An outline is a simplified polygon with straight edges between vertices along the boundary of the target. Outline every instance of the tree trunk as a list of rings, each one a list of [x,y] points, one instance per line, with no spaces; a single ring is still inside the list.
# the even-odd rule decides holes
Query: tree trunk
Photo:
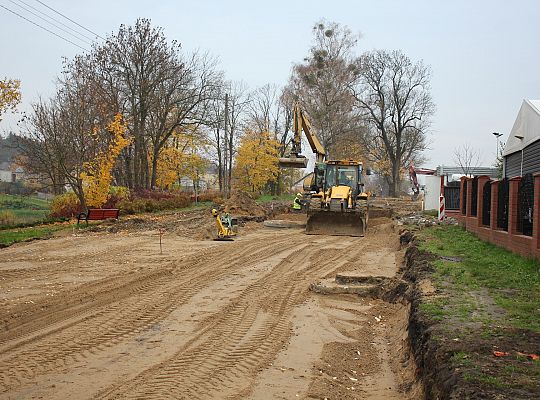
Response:
[[[395,163],[392,167],[392,181],[390,187],[389,186],[390,197],[399,197],[400,187],[401,181],[399,164]]]
[[[157,173],[157,167],[159,154],[158,151],[154,150],[153,155],[151,169],[151,179],[150,186],[152,190],[156,187]]]
[[[70,187],[71,186],[73,191],[76,195],[80,203],[82,211],[86,212],[87,208],[82,185],[82,181],[79,179],[77,179],[76,183],[70,183]]]
[[[141,139],[138,134],[135,135],[134,146],[133,168],[134,172],[134,186],[135,190],[139,190],[143,188],[142,165],[143,161],[141,157],[142,150],[141,148],[142,146]]]
[[[133,173],[132,157],[132,153],[131,148],[130,150],[126,150],[123,157],[124,158],[125,170],[125,185],[131,190],[134,188]]]

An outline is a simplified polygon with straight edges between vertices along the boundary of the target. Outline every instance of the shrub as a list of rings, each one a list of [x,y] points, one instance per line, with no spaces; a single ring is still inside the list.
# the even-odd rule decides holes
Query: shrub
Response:
[[[224,201],[222,197],[220,192],[208,190],[199,194],[198,199],[199,202],[208,202],[210,201],[216,204],[222,204]]]
[[[15,214],[11,211],[7,210],[4,210],[0,211],[0,225],[13,225],[15,222]]]
[[[55,197],[52,201],[50,207],[50,217],[53,218],[67,218],[75,216],[82,212],[82,209],[79,201],[74,192],[68,192],[61,195]]]
[[[121,186],[111,186],[109,189],[109,193],[107,201],[102,206],[102,208],[121,208],[117,205],[121,202],[130,199],[130,193],[129,188]]]
[[[126,199],[119,201],[116,205],[124,214],[131,214],[145,212],[151,212],[174,209],[187,207],[192,203],[189,195],[182,193],[175,193],[159,191],[143,191],[141,192],[137,192],[131,200]]]

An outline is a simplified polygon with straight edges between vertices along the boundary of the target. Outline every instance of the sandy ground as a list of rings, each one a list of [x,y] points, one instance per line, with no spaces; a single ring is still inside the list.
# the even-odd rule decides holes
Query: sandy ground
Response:
[[[166,232],[163,237],[163,255],[160,251],[158,230],[109,229],[103,232],[73,233],[49,240],[15,245],[0,251],[0,399],[85,399],[89,398],[266,399],[324,398],[331,399],[402,399],[415,397],[403,391],[411,379],[405,347],[407,306],[349,295],[324,296],[308,291],[309,284],[340,272],[391,277],[396,274],[402,255],[399,251],[398,236],[388,218],[373,219],[370,233],[362,238],[305,235],[301,229],[272,229],[249,225],[234,242],[195,240],[177,233]]]

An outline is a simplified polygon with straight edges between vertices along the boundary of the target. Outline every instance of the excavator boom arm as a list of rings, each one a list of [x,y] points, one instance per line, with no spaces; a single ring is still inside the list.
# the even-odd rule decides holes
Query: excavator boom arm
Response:
[[[316,158],[316,162],[323,162],[326,158],[326,152],[324,147],[313,131],[313,129],[307,117],[298,104],[295,104],[293,111],[293,127],[294,135],[292,143],[291,157],[285,158],[280,158],[279,162],[281,167],[305,168],[307,164],[307,158],[301,154],[301,133],[303,131]]]
[[[295,104],[294,109],[294,139],[293,141],[295,149],[300,150],[301,136],[301,132],[303,131],[309,143],[312,150],[316,154],[317,161],[321,161],[325,159],[326,153],[325,149],[320,141],[313,131],[313,129],[309,120],[303,111],[298,104]],[[297,156],[300,152],[298,150]]]

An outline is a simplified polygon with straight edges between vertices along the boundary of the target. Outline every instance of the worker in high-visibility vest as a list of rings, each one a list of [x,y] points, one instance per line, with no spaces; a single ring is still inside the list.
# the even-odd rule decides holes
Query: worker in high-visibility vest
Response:
[[[293,210],[301,210],[302,208],[301,200],[302,198],[302,194],[298,192],[293,201],[293,205],[292,206]]]

